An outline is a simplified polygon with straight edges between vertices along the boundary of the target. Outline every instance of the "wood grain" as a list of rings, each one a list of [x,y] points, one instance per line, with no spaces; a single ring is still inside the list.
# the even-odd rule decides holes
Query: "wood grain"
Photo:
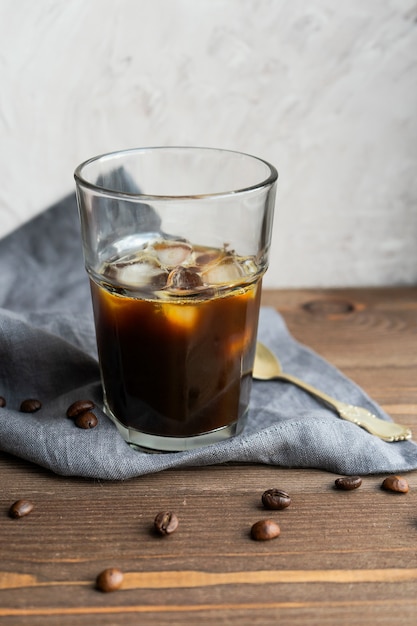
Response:
[[[365,476],[360,489],[345,493],[334,489],[335,475],[317,470],[302,470],[256,465],[228,465],[167,471],[123,482],[109,482],[60,477],[29,463],[6,454],[0,454],[1,487],[0,506],[0,623],[5,626],[25,625],[196,624],[255,624],[324,625],[377,624],[414,625],[417,614],[417,472],[407,473],[410,493],[399,495],[381,490],[383,475]],[[417,430],[417,288],[398,289],[264,292],[264,304],[279,308],[294,336],[323,355],[361,385],[397,419]],[[122,589],[108,595],[95,590],[95,578],[103,568],[117,566],[126,573]],[[284,488],[292,496],[292,505],[283,511],[267,512],[261,506],[261,492],[270,487]],[[263,517],[273,517],[281,526],[281,536],[269,542],[251,541],[250,526]],[[181,523],[172,536],[158,537],[151,528],[155,514],[166,507],[176,512]],[[31,515],[16,521],[7,517],[8,506],[21,497],[36,503]]]

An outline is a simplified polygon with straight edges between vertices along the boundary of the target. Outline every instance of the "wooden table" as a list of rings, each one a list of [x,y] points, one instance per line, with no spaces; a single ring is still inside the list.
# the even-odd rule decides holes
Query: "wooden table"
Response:
[[[411,490],[405,495],[384,492],[380,487],[383,476],[366,476],[360,489],[350,492],[335,491],[333,473],[275,467],[234,465],[169,471],[120,483],[60,477],[4,453],[0,457],[1,485],[0,547],[0,622],[2,626],[21,625],[198,624],[262,624],[319,625],[374,624],[395,626],[417,624],[417,471],[406,474]],[[284,315],[292,333],[356,381],[395,418],[417,431],[417,288],[394,289],[265,291],[263,303],[275,307]],[[248,535],[253,522],[267,516],[260,503],[260,494],[270,486],[285,489],[293,497],[290,508],[270,514],[281,523],[281,537],[269,542],[254,542]],[[95,590],[95,577],[103,568],[117,566],[126,573],[122,590],[106,594]],[[180,517],[180,526],[174,535],[158,538],[150,530],[155,513],[162,509],[173,509]],[[37,507],[28,517],[14,521],[7,516],[9,504],[22,496],[35,502]]]

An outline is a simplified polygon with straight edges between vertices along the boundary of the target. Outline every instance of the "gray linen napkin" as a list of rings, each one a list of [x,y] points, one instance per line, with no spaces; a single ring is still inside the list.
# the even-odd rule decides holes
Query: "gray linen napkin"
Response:
[[[95,412],[99,419],[98,427],[86,431],[78,429],[64,414],[74,400],[90,398],[100,407],[101,391],[88,283],[83,264],[75,196],[71,195],[32,220],[0,242],[0,394],[8,402],[0,411],[0,449],[38,464],[60,474],[106,479],[125,479],[174,467],[206,465],[228,462],[261,463],[285,467],[303,467],[320,468],[341,474],[362,474],[406,471],[417,468],[417,445],[413,442],[386,443],[354,425],[342,420],[303,391],[283,382],[254,382],[248,424],[242,434],[228,441],[195,450],[175,453],[149,454],[133,450],[124,442],[111,422],[98,407]],[[263,308],[260,317],[259,338],[280,356],[284,368],[343,401],[363,406],[384,419],[390,419],[360,388],[323,359],[291,337],[281,316],[273,309]],[[27,415],[19,411],[20,402],[27,397],[39,398],[43,405],[39,412]]]

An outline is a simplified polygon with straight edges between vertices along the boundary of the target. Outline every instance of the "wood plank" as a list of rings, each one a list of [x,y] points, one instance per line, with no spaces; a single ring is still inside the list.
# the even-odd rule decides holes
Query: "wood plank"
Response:
[[[132,589],[175,589],[218,586],[241,584],[249,584],[253,585],[279,583],[283,584],[314,583],[350,584],[359,583],[372,583],[376,582],[391,583],[413,582],[417,581],[417,568],[388,568],[384,569],[345,569],[309,570],[251,570],[232,572],[215,572],[192,570],[184,570],[132,572],[124,572],[123,590]],[[91,586],[91,581],[41,581],[34,576],[22,575],[6,571],[0,573],[0,589],[8,589],[34,587],[86,586]]]

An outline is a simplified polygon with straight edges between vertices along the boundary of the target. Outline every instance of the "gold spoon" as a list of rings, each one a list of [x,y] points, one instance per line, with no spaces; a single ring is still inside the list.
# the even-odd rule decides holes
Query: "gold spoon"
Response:
[[[287,381],[296,385],[312,395],[320,399],[335,409],[341,418],[354,423],[371,433],[388,442],[407,440],[411,438],[412,434],[410,429],[402,425],[380,419],[366,409],[341,402],[335,399],[292,375],[283,372],[278,358],[262,343],[258,342],[256,348],[256,352],[253,373],[253,378],[260,380],[269,380],[278,379]]]

